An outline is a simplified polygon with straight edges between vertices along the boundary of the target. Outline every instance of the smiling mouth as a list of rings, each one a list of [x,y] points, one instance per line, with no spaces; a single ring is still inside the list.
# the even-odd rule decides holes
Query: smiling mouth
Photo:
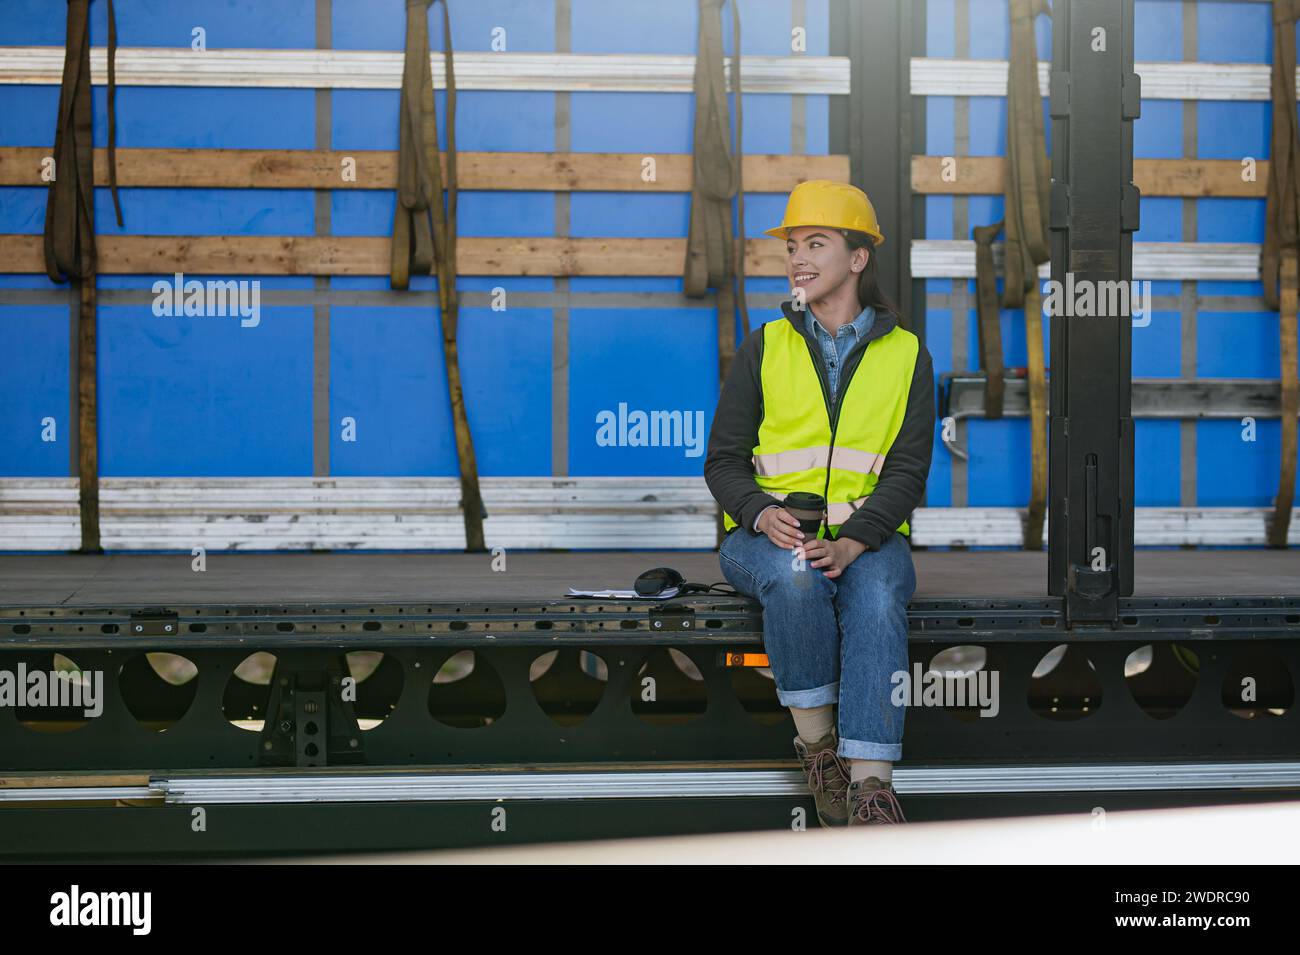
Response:
[[[819,273],[804,272],[800,272],[794,274],[794,285],[805,285],[816,279]]]

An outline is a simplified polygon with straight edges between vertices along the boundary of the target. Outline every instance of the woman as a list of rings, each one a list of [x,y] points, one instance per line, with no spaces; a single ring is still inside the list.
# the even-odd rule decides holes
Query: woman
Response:
[[[916,587],[907,519],[922,497],[931,460],[935,420],[932,359],[919,338],[900,326],[898,313],[878,288],[875,250],[884,240],[868,196],[848,183],[814,180],[799,184],[789,196],[783,223],[765,234],[785,240],[792,300],[782,303],[783,318],[766,323],[744,339],[724,385],[710,433],[704,477],[723,510],[727,535],[720,549],[721,570],[736,589],[762,602],[765,643],[780,703],[790,709],[798,734],[793,741],[824,827],[905,821],[891,783],[893,762],[900,758],[905,709],[891,700],[895,673],[908,674],[906,606]],[[826,498],[825,518],[815,537],[806,534],[781,500],[792,492],[810,492]]]

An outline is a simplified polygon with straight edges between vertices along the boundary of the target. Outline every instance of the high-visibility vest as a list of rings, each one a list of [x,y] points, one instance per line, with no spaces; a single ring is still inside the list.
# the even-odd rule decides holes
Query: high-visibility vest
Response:
[[[808,341],[788,318],[768,322],[762,327],[763,343],[761,370],[763,415],[752,457],[757,485],[779,500],[796,491],[821,493],[828,502],[827,520],[818,537],[834,536],[840,527],[874,490],[885,459],[903,424],[919,346],[917,336],[899,326],[867,344],[850,378],[838,385],[838,416],[835,421]],[[724,512],[724,530],[739,526],[732,516]],[[911,533],[906,520],[896,529],[905,536]]]

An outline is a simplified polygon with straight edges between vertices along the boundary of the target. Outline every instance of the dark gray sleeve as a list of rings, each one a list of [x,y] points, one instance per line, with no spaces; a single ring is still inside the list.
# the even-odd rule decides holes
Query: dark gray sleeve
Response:
[[[839,529],[838,538],[848,537],[861,542],[871,551],[879,550],[918,505],[923,497],[932,457],[936,414],[932,359],[925,345],[920,343],[903,424],[887,455],[875,488],[865,503],[852,514]]]
[[[710,430],[704,472],[706,483],[711,493],[725,511],[749,533],[758,535],[751,527],[759,512],[771,504],[781,504],[780,500],[762,490],[755,480],[752,458],[762,417],[761,356],[762,326],[752,330],[738,349],[721,392]]]

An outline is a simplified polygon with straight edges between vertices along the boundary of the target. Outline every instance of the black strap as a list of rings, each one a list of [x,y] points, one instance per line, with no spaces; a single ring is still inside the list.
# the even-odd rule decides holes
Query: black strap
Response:
[[[704,593],[716,593],[731,596],[745,596],[738,593],[733,586],[724,581],[711,584],[693,583],[685,582],[679,585],[678,591],[679,595],[683,594]]]

